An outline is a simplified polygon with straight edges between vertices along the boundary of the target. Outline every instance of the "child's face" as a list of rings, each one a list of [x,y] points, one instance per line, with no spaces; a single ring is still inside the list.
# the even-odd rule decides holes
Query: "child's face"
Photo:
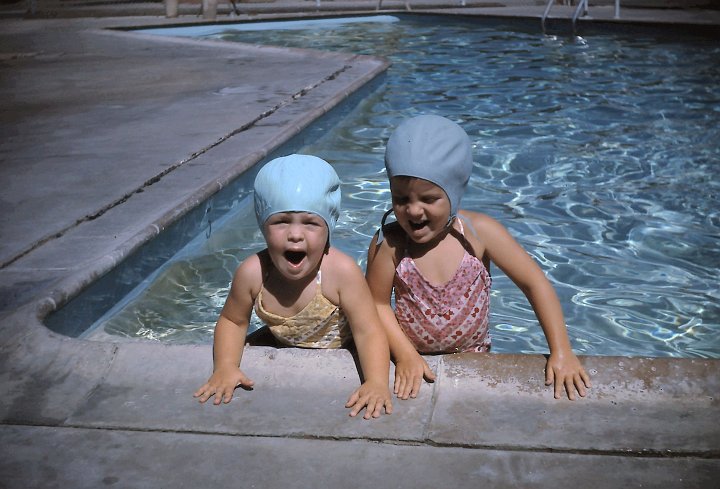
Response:
[[[393,209],[398,223],[411,239],[417,243],[427,243],[439,235],[445,228],[449,218],[451,209],[450,201],[442,188],[428,181],[419,178],[399,176],[392,178],[390,183]]]
[[[324,220],[316,214],[304,212],[285,212],[272,215],[264,223],[264,234],[271,260],[279,272],[286,278],[292,280],[298,280],[316,272],[326,248],[328,241],[328,229]]]

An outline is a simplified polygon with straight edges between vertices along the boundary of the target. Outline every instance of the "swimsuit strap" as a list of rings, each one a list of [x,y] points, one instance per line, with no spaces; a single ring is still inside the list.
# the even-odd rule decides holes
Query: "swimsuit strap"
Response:
[[[385,226],[385,222],[387,218],[393,211],[393,209],[392,208],[387,211],[384,214],[381,220],[381,224],[379,229],[378,232],[378,236],[376,244],[378,245],[382,242],[384,238],[383,234],[383,230]]]
[[[458,239],[465,250],[473,256],[477,258],[475,251],[473,247],[466,237],[464,233],[464,227],[463,222],[465,222],[472,233],[478,240],[480,239],[474,227],[470,221],[465,217],[459,214],[458,215],[458,221],[460,229],[459,232],[460,236],[454,236]]]
[[[461,228],[461,233],[464,235],[462,222],[464,221],[468,226],[473,235],[479,240],[480,238],[470,220],[464,216],[460,214],[458,214],[460,224]]]

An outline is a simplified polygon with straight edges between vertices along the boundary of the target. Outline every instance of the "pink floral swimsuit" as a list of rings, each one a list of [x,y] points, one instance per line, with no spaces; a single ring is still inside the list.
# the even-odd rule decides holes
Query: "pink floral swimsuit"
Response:
[[[488,325],[491,276],[482,261],[466,251],[455,274],[446,284],[434,285],[427,281],[406,251],[405,255],[397,266],[394,281],[395,303],[395,313],[400,326],[417,350],[421,353],[446,353],[476,351],[489,351],[491,342]]]

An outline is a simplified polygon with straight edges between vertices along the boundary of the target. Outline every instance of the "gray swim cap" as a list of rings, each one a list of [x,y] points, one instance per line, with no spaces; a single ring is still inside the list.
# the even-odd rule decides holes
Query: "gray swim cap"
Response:
[[[265,221],[272,215],[283,212],[307,212],[316,214],[323,218],[328,227],[329,234],[331,234],[339,217],[341,197],[340,180],[333,168],[324,160],[315,156],[295,154],[274,159],[261,168],[254,182],[254,195],[255,211],[258,224],[262,230]]]
[[[403,121],[395,130],[388,141],[385,154],[385,162],[388,178],[399,176],[417,177],[434,183],[444,190],[451,203],[451,218],[457,215],[461,199],[470,177],[473,165],[471,144],[468,136],[459,125],[443,117],[434,115],[422,115]]]

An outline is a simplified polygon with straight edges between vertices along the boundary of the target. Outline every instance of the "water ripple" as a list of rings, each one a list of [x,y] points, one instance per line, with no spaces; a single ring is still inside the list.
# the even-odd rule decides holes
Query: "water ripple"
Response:
[[[567,38],[459,20],[451,25],[429,20],[405,20],[393,23],[359,24],[316,30],[226,33],[221,38],[245,42],[342,50],[390,57],[392,63],[386,84],[318,142],[303,149],[333,162],[343,179],[343,211],[334,243],[364,266],[366,246],[390,201],[382,165],[385,140],[400,119],[424,113],[439,113],[462,123],[473,143],[476,162],[462,207],[482,211],[502,221],[545,270],[561,298],[574,348],[581,353],[601,355],[720,357],[720,144],[720,47],[702,39],[683,41],[664,36],[612,34]],[[213,245],[191,253],[166,268],[146,291],[137,293],[104,327],[114,333],[180,342],[208,342],[235,265],[263,245],[250,211],[215,232]],[[546,352],[548,347],[525,296],[495,268],[491,315],[495,351]]]

